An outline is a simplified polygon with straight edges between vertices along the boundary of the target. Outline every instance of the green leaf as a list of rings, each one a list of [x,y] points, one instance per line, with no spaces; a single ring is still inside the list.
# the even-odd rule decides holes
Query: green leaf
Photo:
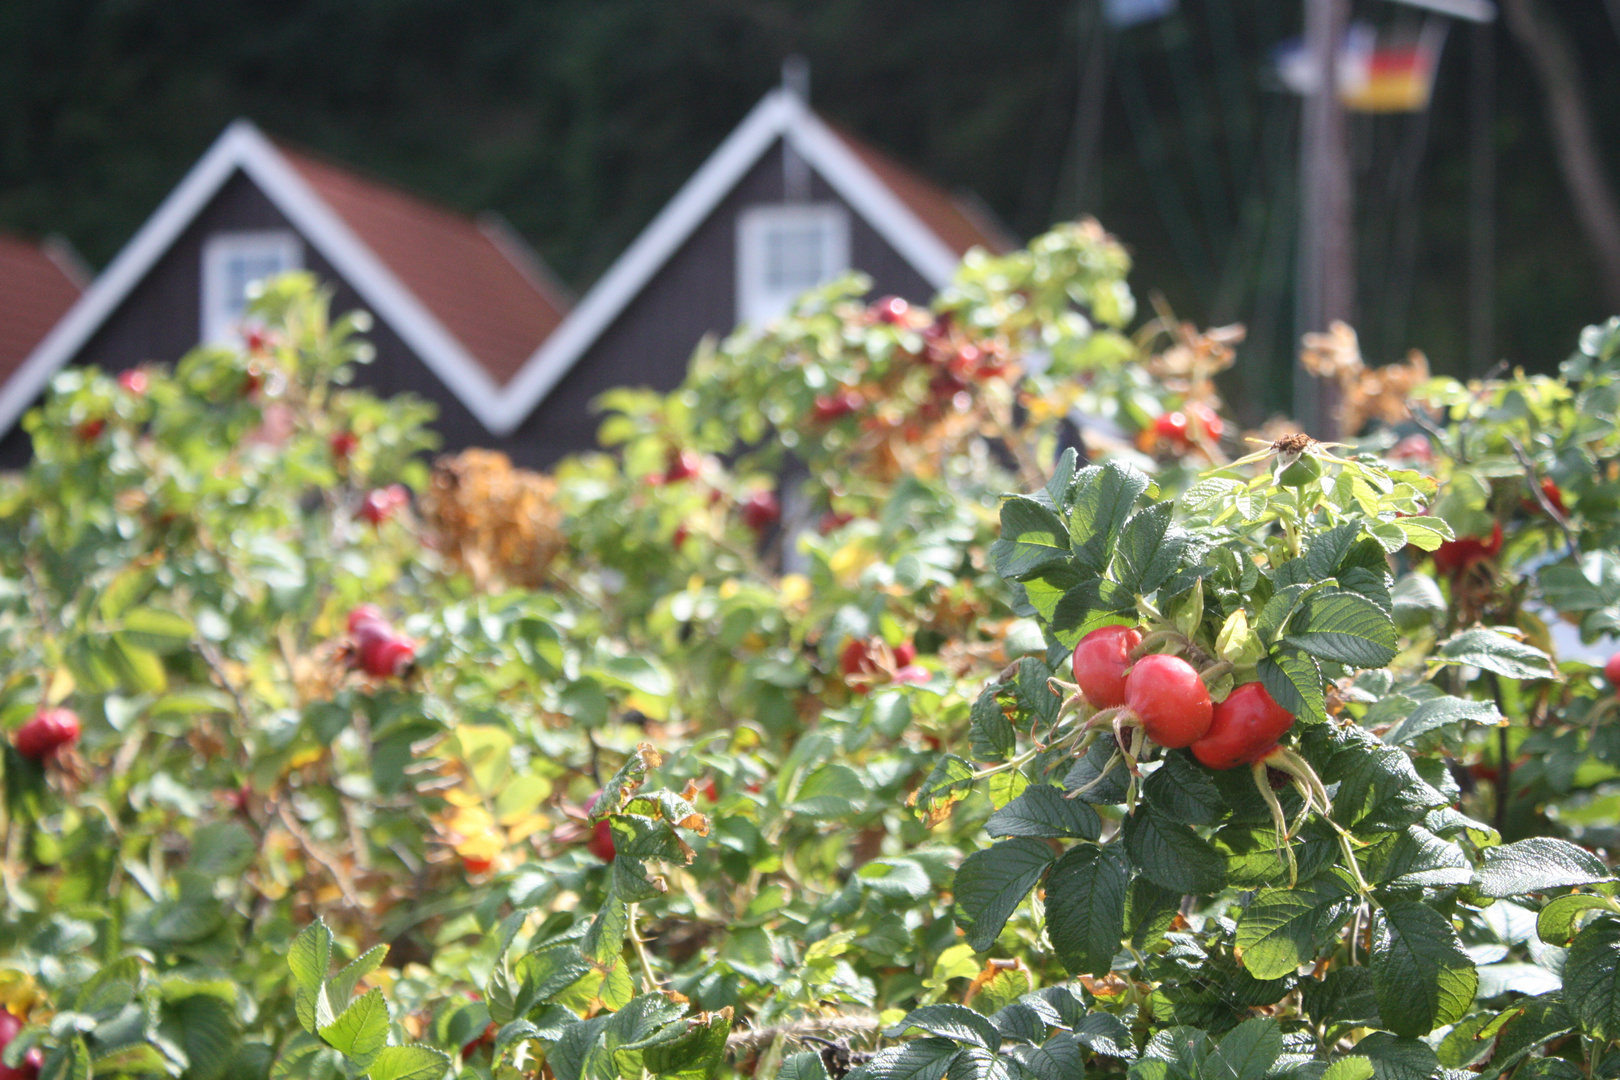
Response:
[[[907,804],[916,807],[919,815],[932,822],[942,821],[949,816],[950,807],[973,791],[975,770],[972,763],[956,755],[946,754],[940,758],[921,785],[908,797]]]
[[[1536,837],[1514,843],[1488,849],[1483,854],[1483,865],[1480,871],[1480,890],[1485,896],[1506,897],[1581,885],[1595,884],[1615,880],[1603,862],[1586,850],[1566,841],[1551,837]]]
[[[866,804],[868,792],[859,775],[847,765],[829,762],[820,766],[806,778],[795,794],[794,801],[786,808],[792,813],[823,820],[832,820],[858,813]]]
[[[1102,977],[1111,970],[1114,957],[1121,949],[1129,871],[1112,850],[1081,843],[1064,853],[1053,866],[1046,881],[1046,930],[1059,959],[1070,974]]]
[[[970,713],[970,743],[975,759],[986,762],[998,762],[1006,759],[1016,746],[1016,732],[999,701],[997,687],[991,687],[984,690],[975,701]]]
[[[820,1054],[806,1051],[794,1054],[786,1058],[776,1075],[776,1080],[830,1080]]]
[[[1043,841],[1016,836],[969,855],[957,870],[953,889],[955,898],[954,912],[957,923],[966,931],[968,943],[981,953],[991,948],[1008,919],[1034,886],[1054,858],[1052,850]]]
[[[984,828],[993,837],[1074,838],[1095,841],[1100,836],[1101,822],[1095,810],[1089,805],[1078,800],[1065,798],[1059,789],[1045,784],[1036,784],[990,816]]]
[[[1162,586],[1176,570],[1190,544],[1190,537],[1170,525],[1175,505],[1167,500],[1150,505],[1133,516],[1125,526],[1118,540],[1115,561],[1117,579],[1126,590],[1136,594],[1150,594]]]
[[[1260,891],[1240,916],[1235,942],[1245,968],[1257,979],[1274,979],[1293,974],[1298,967],[1314,961],[1318,951],[1348,918],[1355,907],[1356,889],[1345,873],[1336,869],[1324,872],[1292,889],[1277,888]]]
[[[1076,1080],[1084,1075],[1085,1069],[1080,1044],[1071,1033],[1061,1032],[1037,1046],[1012,1046],[1005,1052],[1020,1064],[1028,1080]]]
[[[1503,718],[1494,703],[1465,699],[1447,695],[1428,699],[1420,703],[1404,718],[1383,736],[1384,741],[1392,745],[1409,745],[1428,732],[1459,723],[1498,724]]]
[[[362,1066],[369,1062],[386,1044],[388,1033],[388,1011],[380,988],[374,988],[351,1002],[334,1021],[320,1028],[319,1035],[331,1046]]]
[[[240,875],[253,862],[258,850],[258,843],[244,825],[237,821],[226,820],[209,823],[198,828],[192,837],[192,848],[187,864],[189,869],[201,874],[216,877],[234,877]]]
[[[1381,1015],[1389,1029],[1399,1035],[1423,1036],[1438,1026],[1460,1020],[1474,1000],[1478,977],[1474,963],[1463,950],[1450,921],[1433,909],[1416,901],[1391,902],[1375,914],[1370,962]]]
[[[322,988],[330,965],[332,934],[322,918],[317,921],[304,929],[295,939],[289,951],[288,962],[297,990],[295,997],[297,1015],[305,1030],[313,1033],[315,1029],[315,998]]]
[[[105,657],[123,687],[133,692],[151,694],[163,693],[167,686],[167,675],[161,658],[155,653],[139,645],[134,637],[121,633],[113,635],[105,651]]]
[[[1331,1062],[1318,1080],[1371,1080],[1374,1075],[1374,1067],[1370,1059],[1359,1055],[1350,1055]]]
[[[728,1016],[717,1013],[687,1019],[685,1030],[676,1038],[647,1047],[643,1052],[643,1065],[647,1072],[663,1080],[703,1080],[713,1074],[725,1056],[727,1039],[731,1030],[731,1022]],[[777,1073],[778,1080],[790,1075],[785,1067]],[[808,1080],[815,1074],[799,1074]]]
[[[886,1030],[885,1034],[892,1038],[900,1037],[914,1027],[929,1033],[961,1042],[972,1043],[992,1051],[999,1049],[1001,1042],[1000,1034],[989,1020],[980,1013],[961,1005],[942,1003],[914,1009],[901,1021]]]
[[[1150,803],[1144,803],[1125,819],[1123,827],[1124,841],[1132,862],[1144,876],[1156,884],[1183,894],[1211,895],[1223,888],[1226,880],[1225,861],[1215,847],[1188,826],[1167,817]]]
[[[387,944],[379,944],[351,962],[325,983],[325,989],[328,1000],[336,1008],[348,1002],[359,980],[377,969],[387,956],[388,948]]]
[[[1380,668],[1393,660],[1397,652],[1397,632],[1390,615],[1362,595],[1350,592],[1324,592],[1311,597],[1292,621],[1292,630],[1284,640],[1312,656],[1361,668]]]
[[[1565,960],[1563,997],[1583,1031],[1593,1038],[1606,1042],[1620,1038],[1620,918],[1602,917],[1591,923],[1575,937]]]
[[[1268,1017],[1258,1017],[1244,1022],[1223,1037],[1216,1049],[1205,1061],[1200,1074],[1201,1080],[1263,1080],[1282,1053],[1282,1033],[1276,1021]]]
[[[178,614],[147,607],[136,607],[125,612],[121,621],[121,630],[118,636],[139,648],[163,655],[182,651],[188,647],[197,633],[191,621]]]
[[[1301,981],[1300,988],[1305,1011],[1312,1020],[1327,1030],[1335,1026],[1381,1026],[1371,972],[1365,966],[1331,968],[1320,980],[1308,979]]]
[[[1433,1049],[1419,1039],[1398,1037],[1387,1032],[1374,1032],[1357,1044],[1355,1050],[1372,1062],[1374,1080],[1432,1080],[1439,1070],[1438,1057]]]
[[[439,1080],[452,1064],[449,1056],[436,1049],[421,1045],[404,1045],[400,1046],[387,1046],[380,1050],[372,1063],[368,1074],[371,1080]]]
[[[1448,663],[1474,666],[1512,679],[1533,679],[1554,677],[1555,672],[1546,653],[1497,630],[1478,628],[1458,634],[1440,645],[1434,658]]]
[[[961,1050],[956,1042],[945,1038],[929,1037],[911,1041],[900,1046],[882,1052],[865,1065],[847,1074],[846,1080],[939,1080],[947,1074]]]
[[[1136,502],[1149,486],[1148,478],[1132,466],[1116,461],[1110,461],[1100,466],[1090,466],[1076,473],[1076,495],[1068,524],[1072,550],[1076,561],[1085,569],[1101,575],[1109,565],[1117,537]]]
[[[1212,825],[1226,815],[1227,807],[1209,772],[1198,765],[1186,754],[1170,753],[1143,785],[1144,798],[1168,819],[1195,826]]]
[[[1462,848],[1458,845],[1442,839],[1422,827],[1413,824],[1373,849],[1367,872],[1369,880],[1394,887],[1433,887],[1470,884],[1474,879],[1473,868]]]
[[[991,547],[997,572],[1001,577],[1011,580],[1021,580],[1047,567],[1068,562],[1070,555],[1070,542],[1068,530],[1058,516],[1047,506],[1025,496],[1007,496],[1001,506],[1001,538]]]
[[[1282,649],[1260,660],[1257,669],[1261,682],[1274,700],[1301,721],[1320,723],[1326,721],[1325,700],[1320,668],[1315,658],[1287,649]]]
[[[1609,898],[1590,894],[1578,893],[1558,896],[1544,906],[1538,915],[1537,935],[1545,944],[1566,945],[1577,932],[1577,924],[1585,913],[1596,911],[1616,912],[1615,902]]]

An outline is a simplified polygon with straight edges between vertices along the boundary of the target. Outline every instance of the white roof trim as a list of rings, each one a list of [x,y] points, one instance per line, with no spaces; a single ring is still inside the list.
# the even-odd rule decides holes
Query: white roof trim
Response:
[[[385,321],[487,428],[497,432],[503,391],[443,326],[391,272],[249,121],[232,123],[107,268],[0,389],[0,431],[7,431],[38,396],[56,371],[78,353],[238,169],[249,177],[302,235],[356,291],[379,318]]]
[[[786,139],[814,170],[929,283],[939,289],[952,280],[960,261],[957,255],[910,210],[854,152],[792,93],[779,89],[767,94],[579,303],[508,383],[497,421],[488,426],[498,435],[514,432],[674,254],[779,138]]]

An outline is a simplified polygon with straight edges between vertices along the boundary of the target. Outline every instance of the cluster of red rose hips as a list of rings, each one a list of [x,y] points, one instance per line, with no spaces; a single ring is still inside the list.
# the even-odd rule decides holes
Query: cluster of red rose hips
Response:
[[[1220,704],[1214,704],[1197,669],[1181,656],[1151,653],[1133,661],[1133,653],[1143,640],[1139,629],[1112,625],[1091,632],[1076,645],[1072,660],[1075,681],[1088,703],[1098,710],[1121,709],[1138,723],[1148,739],[1167,749],[1189,748],[1196,759],[1211,769],[1221,770],[1262,762],[1275,750],[1296,719],[1273,700],[1262,684],[1255,682],[1236,687]]]
[[[840,652],[840,668],[846,683],[853,692],[864,695],[877,683],[887,682],[904,685],[927,683],[933,675],[928,669],[915,663],[916,649],[912,642],[904,642],[891,648],[880,637],[864,638],[851,638]]]
[[[18,729],[14,737],[14,746],[22,757],[43,763],[53,761],[64,748],[70,748],[80,739],[81,725],[78,717],[70,708],[42,708]]]
[[[738,504],[739,515],[744,524],[760,537],[781,518],[781,507],[779,499],[771,489],[756,488],[750,491]],[[695,450],[672,448],[669,452],[665,470],[662,475],[650,478],[649,482],[655,485],[672,485],[700,477],[704,466],[704,456]],[[686,524],[681,524],[674,533],[673,544],[678,549],[689,535]],[[719,491],[712,491],[711,504],[720,498]]]
[[[391,517],[396,511],[409,504],[409,491],[404,485],[396,483],[383,488],[373,489],[364,496],[360,510],[360,516],[374,525],[380,525]]]
[[[18,1066],[0,1065],[0,1080],[36,1080],[44,1063],[43,1053],[40,1048],[34,1047],[27,1050]],[[4,1050],[23,1028],[23,1021],[7,1009],[0,1007],[0,1051]]]
[[[1138,441],[1139,448],[1147,452],[1157,451],[1180,457],[1193,450],[1213,447],[1226,432],[1225,422],[1211,406],[1199,400],[1189,400],[1180,409],[1166,412],[1155,418],[1152,424],[1141,432]]]
[[[347,624],[352,643],[349,653],[350,665],[375,678],[393,678],[407,673],[415,663],[415,644],[397,631],[373,605],[361,605],[349,613]]]
[[[1095,711],[1086,722],[1084,744],[1111,727],[1117,746],[1103,776],[1121,759],[1130,771],[1126,800],[1133,805],[1138,759],[1144,748],[1143,738],[1166,749],[1187,749],[1203,766],[1220,771],[1247,765],[1271,811],[1279,845],[1293,868],[1293,855],[1288,843],[1314,807],[1327,811],[1330,801],[1321,781],[1301,756],[1280,744],[1296,718],[1274,700],[1261,682],[1240,684],[1219,703],[1213,703],[1201,672],[1183,657],[1166,653],[1141,653],[1145,637],[1136,627],[1110,626],[1090,632],[1078,642],[1071,657],[1077,692],[1065,708],[1082,703]],[[1286,819],[1273,789],[1273,773],[1294,784],[1304,798],[1303,810],[1291,825]]]

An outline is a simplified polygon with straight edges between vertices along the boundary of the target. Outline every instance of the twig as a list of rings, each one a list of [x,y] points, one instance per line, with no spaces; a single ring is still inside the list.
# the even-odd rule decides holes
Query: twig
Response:
[[[869,1037],[881,1030],[881,1021],[877,1015],[842,1015],[820,1018],[809,1018],[774,1026],[733,1032],[727,1039],[726,1047],[728,1054],[749,1053],[768,1045],[780,1036],[802,1042],[809,1038],[827,1042],[824,1036]]]
[[[357,911],[363,911],[365,906],[355,892],[352,879],[332,857],[320,849],[292,814],[286,803],[277,801],[275,805],[276,815],[306,854],[328,871],[348,904]]]
[[[1524,448],[1513,436],[1509,435],[1506,439],[1515,456],[1525,471],[1532,494],[1543,510],[1562,532],[1571,559],[1578,558],[1579,551],[1576,539],[1565,515],[1556,508],[1542,487],[1533,464]]]

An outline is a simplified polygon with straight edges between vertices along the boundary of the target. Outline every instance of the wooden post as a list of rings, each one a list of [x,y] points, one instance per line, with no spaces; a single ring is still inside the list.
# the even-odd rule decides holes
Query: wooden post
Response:
[[[1338,95],[1338,56],[1348,21],[1348,0],[1305,0],[1305,45],[1318,80],[1303,104],[1301,140],[1301,213],[1297,278],[1296,324],[1301,334],[1325,331],[1334,320],[1351,320],[1355,296],[1352,193],[1346,117]],[[1295,418],[1313,436],[1330,441],[1339,437],[1337,383],[1314,377],[1295,367]]]

